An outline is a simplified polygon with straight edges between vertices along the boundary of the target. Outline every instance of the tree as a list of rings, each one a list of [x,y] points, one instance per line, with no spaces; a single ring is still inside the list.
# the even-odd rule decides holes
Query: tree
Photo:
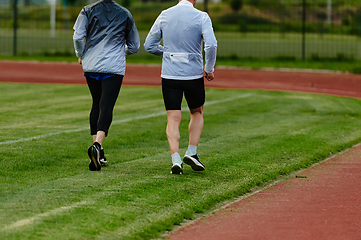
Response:
[[[230,6],[234,12],[237,12],[242,9],[243,4],[243,0],[230,0]]]

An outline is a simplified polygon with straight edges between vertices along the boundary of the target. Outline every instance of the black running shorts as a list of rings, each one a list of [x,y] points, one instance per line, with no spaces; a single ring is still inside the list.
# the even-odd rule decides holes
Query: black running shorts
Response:
[[[205,100],[205,96],[204,81],[203,77],[198,79],[192,80],[174,80],[166,79],[162,78],[162,90],[164,102],[166,110],[181,110],[181,105],[183,97],[183,92],[189,108],[194,109],[200,107],[204,104]]]

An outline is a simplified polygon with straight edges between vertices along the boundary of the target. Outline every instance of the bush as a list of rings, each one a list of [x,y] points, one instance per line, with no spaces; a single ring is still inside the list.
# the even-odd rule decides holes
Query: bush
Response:
[[[332,61],[339,62],[341,61],[346,62],[351,62],[355,61],[355,57],[353,56],[346,56],[345,54],[341,53],[337,53],[335,57],[321,57],[317,54],[316,53],[312,53],[310,59],[310,60],[315,61]]]
[[[361,74],[361,67],[356,67],[352,69],[351,72],[351,73],[356,74]]]
[[[294,56],[284,56],[280,55],[278,56],[272,57],[271,60],[280,61],[295,61],[296,59],[296,57]]]
[[[242,9],[243,4],[243,0],[230,0],[230,5],[233,11],[236,12],[237,12]]]

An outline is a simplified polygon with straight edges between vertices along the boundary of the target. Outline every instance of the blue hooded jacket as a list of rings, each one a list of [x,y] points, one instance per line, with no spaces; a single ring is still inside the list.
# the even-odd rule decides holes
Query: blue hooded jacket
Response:
[[[125,75],[125,56],[131,54],[136,53],[139,49],[140,45],[140,41],[138,32],[132,16],[129,11],[112,0],[102,0],[92,4],[85,6],[81,11],[73,27],[74,31],[73,39],[76,56],[81,59],[84,72],[100,73]]]

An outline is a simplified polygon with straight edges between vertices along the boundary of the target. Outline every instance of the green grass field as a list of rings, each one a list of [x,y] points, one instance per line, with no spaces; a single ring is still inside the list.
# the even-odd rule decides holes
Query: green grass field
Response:
[[[274,180],[287,176],[297,170],[308,167],[356,144],[361,141],[361,100],[314,94],[268,91],[206,89],[205,126],[199,146],[200,157],[207,169],[203,172],[193,172],[189,166],[185,166],[184,175],[170,175],[171,160],[165,133],[166,119],[160,87],[123,87],[115,108],[113,125],[108,136],[103,144],[109,164],[99,172],[88,171],[87,147],[92,143],[88,128],[88,117],[91,101],[87,86],[77,85],[53,85],[1,83],[0,105],[0,239],[155,239],[187,219],[193,219],[200,214],[210,213],[224,201],[234,199]],[[187,123],[190,115],[184,110],[181,128],[180,154],[184,154],[187,146]]]

